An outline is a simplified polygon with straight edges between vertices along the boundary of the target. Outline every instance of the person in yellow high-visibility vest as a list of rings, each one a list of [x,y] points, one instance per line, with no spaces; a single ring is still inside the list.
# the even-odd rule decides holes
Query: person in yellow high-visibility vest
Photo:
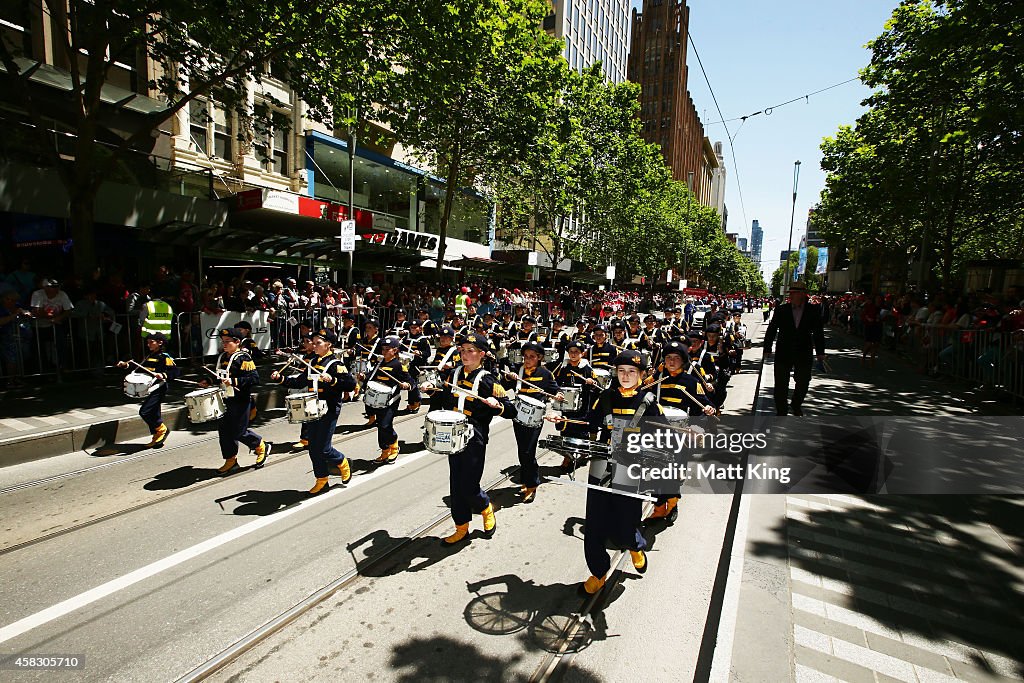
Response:
[[[144,339],[151,334],[159,332],[169,339],[171,335],[173,309],[166,301],[155,299],[146,303],[140,311],[141,319],[141,335]]]
[[[463,286],[460,293],[455,298],[455,313],[465,319],[467,315],[470,302],[469,291],[471,290],[467,287]]]

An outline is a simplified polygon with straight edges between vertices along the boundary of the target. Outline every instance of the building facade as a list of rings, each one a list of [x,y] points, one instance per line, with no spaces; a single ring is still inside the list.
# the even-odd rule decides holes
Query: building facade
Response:
[[[720,151],[705,136],[703,126],[688,90],[687,41],[689,10],[684,0],[644,0],[642,11],[632,10],[631,39],[627,75],[629,80],[640,85],[642,133],[645,140],[659,145],[675,180],[687,182],[692,172],[694,180],[692,187],[697,198],[703,205],[714,207],[724,214],[725,178]]]
[[[758,220],[754,219],[752,223],[751,234],[751,257],[755,263],[760,264],[762,259],[763,230],[759,224]]]
[[[570,67],[578,71],[600,61],[608,80],[615,83],[626,81],[629,33],[629,0],[551,0],[551,12],[545,20],[544,27],[548,33],[563,40],[565,44],[563,55]]]

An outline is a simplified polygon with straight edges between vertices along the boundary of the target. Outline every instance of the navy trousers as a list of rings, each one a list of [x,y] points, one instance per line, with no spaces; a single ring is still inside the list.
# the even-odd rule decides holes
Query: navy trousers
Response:
[[[149,428],[151,434],[155,434],[157,428],[162,422],[162,418],[161,405],[166,396],[167,390],[166,383],[162,387],[149,394],[140,407],[139,414]]]
[[[239,441],[254,451],[263,439],[249,428],[249,396],[240,398],[233,398],[225,400],[226,406],[225,414],[218,421],[218,429],[219,441],[222,455],[225,460],[237,456]]]
[[[312,463],[314,474],[317,478],[328,477],[330,465],[340,465],[345,459],[345,455],[333,447],[332,440],[341,410],[341,402],[334,406],[329,406],[326,414],[317,420],[305,423],[302,427],[306,428],[306,437],[309,441],[309,455]]]
[[[383,449],[388,447],[397,442],[398,435],[394,428],[393,423],[398,404],[397,399],[384,408],[367,408],[367,414],[377,416],[376,422],[378,443],[379,448]]]
[[[540,485],[539,467],[536,456],[537,447],[542,429],[538,427],[528,427],[513,421],[513,427],[517,443],[519,461],[521,466],[520,475],[521,484],[526,487],[534,488]]]
[[[643,500],[605,492],[588,488],[587,495],[584,540],[585,559],[591,574],[597,577],[604,577],[610,569],[610,557],[606,548],[607,541],[620,548],[639,551],[646,549],[646,541],[640,531]],[[591,478],[590,484],[598,483],[596,479]]]
[[[485,444],[474,440],[460,453],[449,455],[451,509],[453,521],[458,525],[469,523],[474,513],[481,513],[490,503],[489,498],[480,485],[485,461]]]

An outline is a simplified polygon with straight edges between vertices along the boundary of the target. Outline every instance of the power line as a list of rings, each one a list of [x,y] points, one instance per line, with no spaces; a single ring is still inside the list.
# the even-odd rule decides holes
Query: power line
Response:
[[[748,115],[727,119],[722,116],[722,120],[706,124],[706,126],[721,124],[734,121],[741,121],[746,122],[746,120],[755,116],[763,114],[770,117],[774,110],[801,100],[807,101],[810,97],[860,79],[859,77],[854,77],[846,80],[786,101],[775,105],[770,106]],[[698,62],[700,61],[698,56]]]
[[[732,137],[724,120],[725,118],[721,110],[695,44],[692,39],[692,35],[688,32],[688,39],[696,57],[702,73],[720,117],[723,119],[722,123],[725,128],[726,136],[729,142],[731,154],[735,168],[736,182],[741,204],[741,211],[743,215],[744,227],[749,225],[745,211],[745,206],[740,179],[739,169],[735,154],[735,150]],[[750,228],[746,227],[748,240],[750,239]]]

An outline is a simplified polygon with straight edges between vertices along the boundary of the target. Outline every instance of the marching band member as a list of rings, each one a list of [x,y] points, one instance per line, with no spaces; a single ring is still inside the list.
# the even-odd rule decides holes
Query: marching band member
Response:
[[[280,381],[290,388],[305,388],[315,393],[318,400],[325,401],[327,409],[324,415],[315,420],[302,423],[308,439],[310,457],[316,482],[308,492],[313,496],[329,490],[328,475],[333,474],[340,476],[343,484],[347,484],[351,477],[350,465],[345,455],[333,447],[332,440],[341,410],[343,393],[352,390],[356,381],[332,350],[337,338],[334,333],[322,328],[313,333],[311,343],[313,357],[305,371],[286,379],[275,370],[271,375],[271,380]]]
[[[311,363],[316,359],[312,337],[312,335],[304,337],[301,341],[302,352],[301,356],[304,361]],[[309,446],[309,434],[310,422],[303,422],[300,427],[300,435],[299,440],[291,445],[292,450],[300,450]],[[280,374],[276,371],[270,375],[273,380],[275,375]]]
[[[719,408],[723,407],[727,394],[727,386],[729,377],[731,344],[724,339],[721,332],[721,327],[716,323],[708,326],[706,330],[706,338],[705,351],[715,369],[715,380],[714,385],[717,404]]]
[[[583,356],[586,348],[582,341],[570,340],[565,347],[566,357],[553,373],[558,387],[583,387],[582,410],[575,412],[563,411],[563,417],[573,420],[584,421],[587,415],[587,409],[593,402],[598,391],[592,368]],[[590,439],[589,426],[570,422],[556,422],[556,428],[564,437]],[[562,469],[569,470],[573,465],[573,459],[563,455]]]
[[[664,349],[664,367],[651,378],[652,383],[658,383],[652,389],[660,406],[685,409],[689,415],[715,415],[716,409],[704,391],[702,386],[695,376],[687,373],[683,363],[689,359],[689,348],[680,341],[672,341]],[[668,517],[673,521],[677,515],[676,506],[680,496],[661,495],[657,497],[656,505],[649,519]]]
[[[238,471],[237,456],[239,441],[254,451],[256,458],[254,469],[263,468],[273,446],[249,428],[248,421],[251,391],[260,381],[250,354],[240,348],[243,332],[236,328],[223,328],[219,333],[223,351],[219,356],[216,365],[216,374],[225,394],[225,413],[218,421],[219,442],[224,463],[217,471],[222,475],[228,475]],[[199,382],[204,386],[210,385],[205,379]]]
[[[409,366],[408,371],[412,380],[410,389],[408,393],[408,402],[407,409],[412,412],[418,411],[421,406],[421,397],[418,380],[420,373],[420,368],[427,364],[431,353],[431,349],[428,338],[423,332],[421,320],[412,320],[409,324],[409,350],[415,355]]]
[[[234,328],[240,330],[243,335],[240,346],[240,348],[246,351],[254,361],[267,357],[268,353],[259,348],[255,340],[252,336],[252,327],[249,322],[242,320],[235,323]],[[251,423],[256,419],[257,413],[256,397],[254,392],[250,397],[249,423]]]
[[[167,338],[161,331],[148,334],[146,341],[148,353],[139,365],[153,374],[158,381],[151,386],[150,391],[140,407],[139,414],[149,428],[152,438],[147,447],[154,448],[162,448],[170,430],[162,421],[161,405],[166,397],[169,382],[180,375],[180,368],[176,366],[172,357],[163,350]],[[127,362],[120,361],[116,364],[122,368],[130,367]]]
[[[459,349],[462,365],[443,373],[444,381],[482,398],[478,399],[467,395],[455,396],[448,383],[440,388],[432,401],[432,406],[452,408],[465,414],[475,430],[472,439],[462,452],[449,455],[451,512],[456,532],[442,540],[442,544],[451,547],[466,540],[472,513],[483,515],[484,537],[491,538],[496,530],[494,510],[488,497],[480,485],[484,467],[491,419],[498,415],[512,416],[515,410],[494,376],[483,369],[481,363],[489,347],[488,338],[472,332],[462,342]],[[425,390],[434,389],[426,384]]]
[[[607,327],[603,323],[595,326],[592,334],[593,340],[593,344],[588,351],[588,359],[593,368],[611,369],[613,359],[616,357],[616,351],[613,345],[609,343],[607,335],[608,331]]]
[[[611,566],[606,544],[609,540],[629,550],[634,568],[641,574],[647,571],[649,564],[645,551],[646,541],[641,532],[642,500],[592,488],[588,488],[584,532],[584,553],[591,576],[579,587],[583,595],[593,595],[603,587]],[[662,414],[652,394],[640,387],[641,378],[646,368],[641,354],[636,351],[624,351],[613,359],[618,383],[601,393],[590,412],[589,420],[592,431],[600,431],[601,439],[614,445],[621,441],[623,429],[635,418],[638,411],[652,416]],[[591,475],[589,484],[598,484],[601,478]]]
[[[743,354],[743,345],[748,333],[747,327],[742,321],[740,313],[735,313],[733,317],[732,326],[730,333],[731,339],[733,346],[733,351],[730,355],[731,365],[731,373],[736,374],[740,372]]]
[[[398,454],[398,435],[393,426],[393,421],[400,398],[399,389],[410,389],[412,379],[402,366],[401,362],[397,357],[401,342],[397,336],[388,336],[379,343],[382,357],[367,375],[360,375],[357,379],[374,381],[388,386],[391,392],[388,402],[383,408],[365,408],[374,419],[370,421],[377,425],[378,445],[382,451],[375,461],[379,464],[391,464],[396,461]]]
[[[581,317],[576,324],[576,330],[571,334],[571,338],[575,341],[577,341],[585,345],[589,343],[588,321],[585,317]]]
[[[517,372],[506,372],[506,381],[502,383],[507,390],[514,387],[517,394],[537,399],[546,404],[545,398],[541,392],[556,395],[556,400],[565,399],[551,373],[542,364],[544,350],[542,345],[534,340],[523,344],[523,362]],[[539,468],[536,457],[537,446],[543,426],[529,427],[514,421],[513,426],[517,444],[520,464],[521,496],[523,503],[532,503],[540,483]]]
[[[699,330],[691,330],[687,335],[689,342],[689,353],[691,366],[688,370],[688,374],[699,374],[701,379],[703,379],[702,386],[706,383],[709,389],[713,392],[715,387],[716,375],[717,370],[712,359],[708,354],[705,345],[704,335]],[[721,406],[716,395],[712,394],[710,397],[716,406]]]
[[[371,317],[366,322],[364,326],[364,338],[360,345],[358,357],[365,361],[367,369],[371,367],[380,355],[379,350],[381,339],[378,334],[379,330],[379,319]],[[368,410],[363,412],[367,420],[366,426],[371,426],[375,424],[377,416]],[[357,387],[357,393],[361,390],[362,384],[363,373],[359,373],[360,383]]]

